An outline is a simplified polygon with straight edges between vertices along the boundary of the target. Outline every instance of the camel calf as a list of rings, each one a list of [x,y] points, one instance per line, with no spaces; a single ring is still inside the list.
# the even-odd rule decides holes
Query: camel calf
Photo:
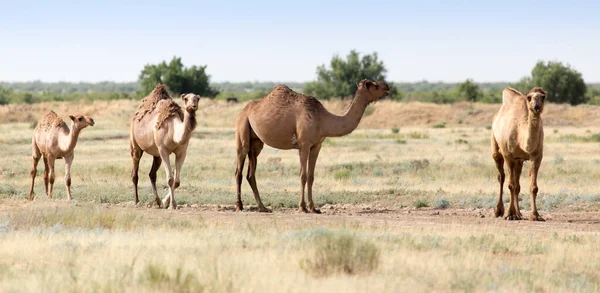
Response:
[[[68,200],[72,199],[70,187],[71,184],[70,171],[74,156],[74,149],[77,143],[80,131],[86,127],[94,125],[94,121],[90,116],[74,115],[68,116],[72,121],[71,130],[67,125],[55,112],[50,111],[38,124],[34,131],[32,142],[32,151],[33,165],[30,173],[32,180],[28,199],[33,201],[34,195],[34,183],[37,171],[37,164],[43,155],[44,167],[44,180],[45,190],[48,198],[52,198],[52,193],[55,176],[54,167],[55,160],[65,158],[65,181]]]

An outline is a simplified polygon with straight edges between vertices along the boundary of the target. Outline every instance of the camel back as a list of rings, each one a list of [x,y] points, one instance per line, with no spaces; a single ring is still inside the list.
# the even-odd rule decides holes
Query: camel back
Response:
[[[158,117],[157,121],[156,128],[157,129],[161,128],[164,122],[171,117],[178,117],[182,122],[184,118],[184,114],[182,108],[174,100],[170,99],[171,100],[166,100],[159,103],[157,109],[158,113]]]
[[[38,124],[36,127],[36,129],[44,131],[48,131],[53,128],[59,128],[66,129],[68,132],[68,127],[66,123],[53,111],[52,110],[47,114],[46,114]]]
[[[133,119],[138,122],[147,114],[152,112],[155,108],[158,102],[162,100],[172,100],[167,91],[166,86],[162,84],[158,84],[148,96],[143,99],[136,112],[134,115]]]
[[[267,100],[275,101],[282,106],[286,106],[300,103],[309,112],[313,113],[318,111],[324,108],[322,105],[315,97],[298,93],[294,91],[286,85],[279,85],[270,92],[266,97]]]
[[[516,90],[517,89],[509,88],[505,88],[502,93],[502,104],[506,106],[510,106],[516,103],[520,103],[524,104],[525,100],[523,94]]]

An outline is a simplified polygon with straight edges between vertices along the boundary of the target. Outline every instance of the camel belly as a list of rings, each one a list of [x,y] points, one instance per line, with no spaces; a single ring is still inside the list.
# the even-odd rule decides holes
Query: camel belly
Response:
[[[261,141],[271,147],[284,150],[293,149],[298,149],[298,140],[296,132],[294,127],[287,126],[282,124],[271,124],[265,125],[265,123],[261,123],[256,121],[254,123],[250,118],[251,131],[252,129],[251,137],[257,136]]]

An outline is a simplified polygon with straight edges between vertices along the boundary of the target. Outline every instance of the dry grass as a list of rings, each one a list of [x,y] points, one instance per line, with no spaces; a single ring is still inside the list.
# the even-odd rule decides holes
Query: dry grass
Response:
[[[265,148],[259,158],[257,179],[264,203],[276,211],[271,215],[230,212],[235,200],[234,172],[235,164],[233,119],[242,106],[203,100],[197,129],[192,139],[176,198],[184,209],[174,211],[132,207],[131,164],[128,148],[128,126],[138,102],[49,103],[27,106],[13,105],[0,107],[0,147],[5,155],[0,165],[0,291],[94,292],[171,291],[186,292],[342,291],[347,292],[418,291],[599,291],[598,263],[600,239],[595,224],[562,226],[550,217],[555,213],[590,213],[600,210],[598,144],[595,138],[600,129],[583,121],[596,119],[597,107],[549,105],[547,122],[558,121],[570,126],[551,125],[546,131],[545,156],[540,172],[538,203],[542,216],[550,215],[548,223],[512,223],[489,219],[497,191],[496,171],[490,155],[488,125],[496,105],[462,104],[441,106],[379,102],[361,124],[361,128],[349,136],[326,140],[317,164],[314,201],[328,213],[320,216],[289,214],[288,209],[297,207],[299,189],[297,152]],[[41,177],[36,178],[36,201],[24,202],[29,187],[31,123],[51,108],[64,118],[72,106],[95,119],[96,125],[81,132],[72,169],[73,203],[65,203],[63,160],[56,162],[55,200],[45,199]],[[140,169],[140,197],[145,204],[152,201],[148,174],[152,160],[144,155]],[[529,207],[527,165],[523,171],[521,205],[526,216]],[[244,182],[243,199],[246,204],[255,204],[250,188]],[[454,223],[451,214],[472,209],[478,210]],[[161,167],[158,178],[160,193],[166,194],[165,175]],[[408,112],[423,125],[417,126],[399,118]],[[445,214],[444,218],[410,216],[416,212]],[[345,105],[337,101],[325,104],[340,113]],[[446,115],[463,110],[462,124],[456,126],[457,117]],[[443,129],[431,127],[442,121],[448,122]],[[324,239],[316,240],[318,232],[327,231]],[[434,119],[414,117],[431,113]],[[389,217],[377,211],[394,211]],[[364,261],[352,262],[364,256]]]

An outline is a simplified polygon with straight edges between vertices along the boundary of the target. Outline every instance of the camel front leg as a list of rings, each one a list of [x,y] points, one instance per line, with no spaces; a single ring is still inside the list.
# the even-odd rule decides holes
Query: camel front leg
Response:
[[[38,148],[34,145],[32,147],[32,160],[33,158],[32,170],[30,171],[31,179],[31,186],[28,198],[30,201],[34,199],[34,186],[35,178],[37,174],[37,166],[39,161],[41,157],[41,154]]]
[[[301,146],[299,151],[300,163],[300,175],[301,189],[299,205],[298,212],[308,213],[308,212],[304,198],[304,194],[305,188],[307,181],[307,164],[309,155],[310,147],[306,146]]]
[[[509,186],[508,186],[511,194],[510,198],[509,207],[504,216],[505,220],[520,220],[517,213],[516,208],[515,202],[518,200],[515,193],[517,188],[516,169],[516,161],[512,159],[507,159],[506,161],[508,169],[508,173]]]
[[[48,194],[47,193],[48,198],[52,199],[53,197],[52,192],[53,194],[53,186],[55,179],[55,168],[54,170],[55,162],[55,158],[51,156],[49,156],[48,159],[48,167],[49,171],[48,176],[49,187]]]
[[[149,173],[149,176],[152,188],[153,194],[155,197],[155,201],[158,207],[160,208],[162,207],[162,203],[158,194],[156,186],[157,174],[157,172],[160,166],[162,161],[160,157],[154,156],[153,157],[153,161],[151,169]],[[136,193],[136,200],[137,198],[137,192]],[[137,191],[137,187],[136,190]]]
[[[70,171],[74,157],[74,153],[72,153],[64,157],[65,161],[65,184],[67,193],[67,197],[70,202],[72,199],[70,185],[71,187],[71,178]]]
[[[169,189],[169,193],[164,197],[163,201],[163,205],[165,209],[169,209],[170,204],[172,209],[176,209],[176,203],[174,200],[174,181],[173,174],[170,163],[169,154],[166,150],[159,150],[160,156],[164,163],[164,167],[166,174],[167,181]]]
[[[314,213],[320,214],[321,212],[320,210],[315,208],[312,195],[312,190],[314,179],[314,172],[316,164],[317,159],[321,148],[321,143],[312,147],[310,151],[308,163],[308,174],[307,179],[308,187],[307,185],[308,191],[307,195],[308,203],[308,208],[309,212]]]
[[[176,202],[174,196],[174,190],[178,188],[180,185],[180,181],[181,169],[185,160],[186,156],[186,151],[181,152],[175,155],[175,168],[174,181],[172,185],[171,200],[173,210],[174,209],[176,209]]]
[[[545,221],[539,214],[537,210],[536,202],[537,192],[538,194],[537,178],[542,159],[542,155],[540,157],[533,160],[532,163],[529,174],[530,180],[530,185],[531,207],[531,213],[528,220],[535,221]]]
[[[520,177],[522,173],[523,163],[523,161],[517,161],[515,167],[515,181],[516,185],[515,192],[515,202],[514,200],[515,210],[518,218],[520,221],[523,217],[520,211],[519,202],[519,197],[521,188],[520,183]]]

